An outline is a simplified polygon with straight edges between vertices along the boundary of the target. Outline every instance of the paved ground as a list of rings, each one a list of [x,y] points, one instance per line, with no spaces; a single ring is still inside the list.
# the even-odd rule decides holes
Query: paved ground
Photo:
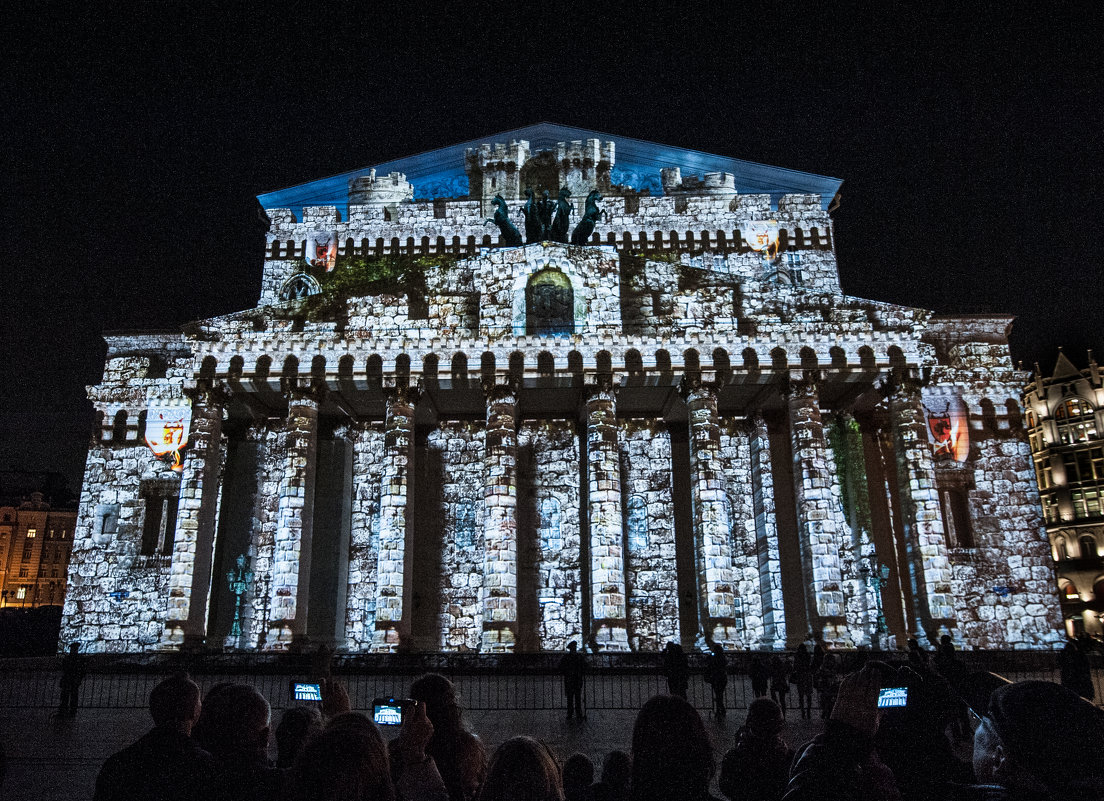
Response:
[[[105,758],[135,740],[151,726],[147,713],[138,709],[83,709],[74,720],[56,718],[50,710],[39,708],[0,709],[0,736],[7,754],[8,770],[0,796],[7,801],[76,801],[91,798],[96,774]],[[564,757],[578,750],[589,755],[598,766],[607,752],[617,749],[629,750],[634,711],[591,710],[586,721],[569,723],[562,719],[562,711],[540,711],[515,712],[487,711],[467,714],[469,725],[491,747],[517,734],[529,734],[542,738]],[[744,711],[735,711],[722,723],[706,720],[718,758],[731,746],[735,731],[743,721]],[[788,738],[793,746],[821,730],[819,718],[809,722],[791,721]]]

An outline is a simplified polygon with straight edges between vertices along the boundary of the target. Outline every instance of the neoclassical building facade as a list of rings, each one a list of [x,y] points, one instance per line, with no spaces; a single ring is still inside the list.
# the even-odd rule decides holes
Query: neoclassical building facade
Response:
[[[1087,368],[1079,369],[1061,352],[1049,377],[1042,373],[1038,365],[1024,395],[1026,419],[1042,501],[1045,522],[1057,573],[1058,587],[1067,634],[1072,637],[1085,633],[1098,637],[1104,635],[1104,453],[1104,379],[1090,351]]]
[[[257,307],[184,325],[178,332],[110,336],[103,380],[88,390],[102,421],[90,448],[69,578],[62,642],[80,640],[92,651],[149,651],[190,647],[284,650],[325,642],[352,652],[431,651],[493,652],[560,650],[574,638],[602,651],[658,651],[669,641],[781,650],[816,635],[845,648],[949,634],[965,647],[1050,648],[1060,635],[1061,614],[1019,398],[1026,375],[1012,367],[1005,316],[950,317],[846,294],[840,286],[830,213],[841,183],[836,179],[544,123],[260,197],[271,222]]]

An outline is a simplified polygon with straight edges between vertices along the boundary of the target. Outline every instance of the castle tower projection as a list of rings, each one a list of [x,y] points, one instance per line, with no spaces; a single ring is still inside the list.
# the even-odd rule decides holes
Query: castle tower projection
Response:
[[[190,324],[178,333],[110,336],[104,380],[88,389],[101,421],[88,457],[60,640],[107,652],[170,650],[190,646],[267,651],[324,643],[353,652],[496,652],[560,650],[575,638],[603,651],[658,651],[667,643],[781,650],[816,635],[842,648],[950,636],[966,647],[1049,648],[1062,633],[1059,600],[1019,400],[1027,375],[1013,368],[1007,348],[1008,317],[952,317],[847,295],[840,286],[830,213],[840,180],[552,124],[540,124],[260,196],[271,222],[257,307]]]

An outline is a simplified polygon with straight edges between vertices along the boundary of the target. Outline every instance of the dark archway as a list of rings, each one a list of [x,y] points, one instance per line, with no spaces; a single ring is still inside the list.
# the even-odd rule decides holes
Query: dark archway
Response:
[[[529,280],[526,290],[526,333],[533,335],[569,335],[574,333],[574,296],[570,281],[564,273],[555,269],[545,269],[534,274]]]

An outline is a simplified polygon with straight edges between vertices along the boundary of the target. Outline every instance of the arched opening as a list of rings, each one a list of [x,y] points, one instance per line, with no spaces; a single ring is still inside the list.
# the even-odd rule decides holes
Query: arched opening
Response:
[[[126,439],[127,423],[128,416],[126,410],[120,410],[115,414],[113,422],[111,439],[113,444],[117,444],[124,443]]]
[[[457,353],[452,357],[450,376],[454,387],[459,388],[466,388],[468,384],[468,361],[465,353]]]
[[[526,333],[533,335],[547,335],[560,336],[574,334],[574,294],[570,281],[566,275],[557,269],[548,268],[535,273],[529,280],[525,291],[526,317]]]
[[[1090,535],[1084,535],[1079,538],[1079,546],[1081,559],[1093,559],[1097,557],[1097,547],[1095,538]]]
[[[423,380],[426,385],[430,387],[436,387],[438,383],[439,361],[439,357],[435,354],[428,354],[423,358],[422,374]]]
[[[538,354],[537,361],[537,367],[538,375],[542,378],[553,378],[555,370],[554,358],[550,352],[546,351],[542,351]]]

